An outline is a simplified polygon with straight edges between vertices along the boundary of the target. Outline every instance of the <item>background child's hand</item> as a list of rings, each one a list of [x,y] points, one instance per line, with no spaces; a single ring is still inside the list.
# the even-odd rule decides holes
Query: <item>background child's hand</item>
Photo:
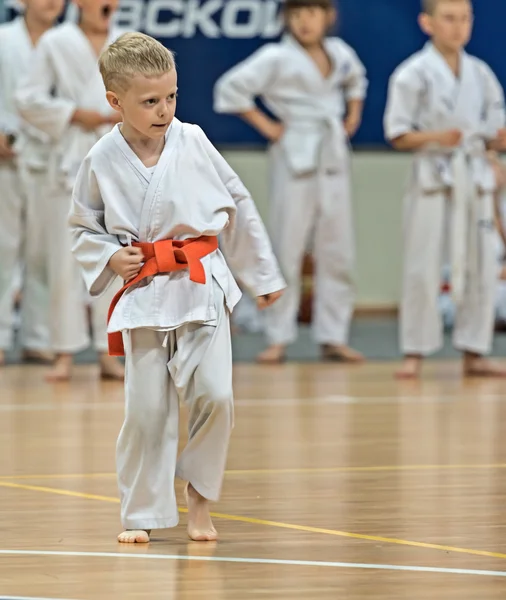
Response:
[[[8,140],[8,136],[4,135],[5,134],[0,134],[0,160],[11,160],[15,155],[10,145]]]
[[[117,124],[122,123],[123,119],[121,114],[119,112],[115,112],[110,114],[106,117],[108,124],[115,125]]]
[[[441,146],[446,147],[455,147],[459,145],[462,141],[463,135],[461,131],[457,129],[450,129],[452,130],[443,131],[438,135],[438,140]]]
[[[361,116],[357,115],[350,114],[344,121],[344,128],[349,138],[353,137],[357,131],[361,123]]]
[[[141,264],[143,261],[144,257],[140,248],[127,246],[117,251],[109,260],[109,267],[126,282],[127,282],[137,276],[141,269]]]
[[[284,132],[284,127],[282,123],[272,120],[265,124],[264,135],[269,141],[274,143],[280,140]]]
[[[256,298],[258,310],[262,310],[273,304],[275,302],[282,296],[283,290],[278,291],[273,293],[260,296]]]
[[[102,126],[107,124],[111,124],[110,118],[109,116],[105,116],[101,113],[97,111],[90,110],[78,109],[74,114],[72,121],[77,124],[82,128],[87,131],[93,131],[98,128]]]
[[[496,146],[496,150],[501,152],[506,150],[506,128],[502,128],[498,130],[496,138]]]

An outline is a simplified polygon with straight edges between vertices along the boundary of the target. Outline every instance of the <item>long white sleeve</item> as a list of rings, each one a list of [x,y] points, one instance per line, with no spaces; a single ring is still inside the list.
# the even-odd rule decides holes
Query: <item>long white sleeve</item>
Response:
[[[386,139],[390,141],[415,130],[417,124],[415,122],[420,95],[423,86],[423,82],[416,69],[401,67],[393,73],[389,82],[388,93],[384,119],[384,130]]]
[[[53,96],[54,89],[58,87],[58,83],[49,46],[46,42],[46,33],[41,39],[37,47],[30,72],[19,87],[15,94],[15,100],[21,116],[31,125],[47,134],[55,141],[59,140],[66,130],[77,107],[75,103],[68,99]]]
[[[69,223],[73,240],[72,251],[82,268],[85,282],[89,291],[92,296],[98,296],[104,293],[117,276],[108,266],[110,258],[122,247],[117,237],[108,233],[105,224],[105,211],[99,187],[88,157],[82,164],[77,177],[73,192]]]
[[[275,44],[268,44],[234,67],[219,78],[215,85],[214,92],[214,110],[218,113],[226,113],[239,114],[255,108],[255,99],[267,90],[276,78],[276,74],[279,67],[279,46]]]
[[[221,235],[220,245],[224,255],[231,269],[246,287],[256,296],[268,294],[285,288],[286,284],[282,276],[266,230],[252,198],[238,176],[199,128],[199,138],[217,173],[229,192],[237,208],[235,217]]]
[[[494,73],[485,63],[481,63],[481,68],[483,84],[485,95],[485,107],[483,116],[484,120],[484,138],[489,139],[496,137],[498,130],[505,127],[505,122],[506,118],[505,111],[505,101],[503,88]]]
[[[365,67],[354,50],[350,46],[339,40],[342,46],[344,58],[342,67],[346,73],[343,81],[344,93],[346,100],[364,100],[368,89],[368,81]]]

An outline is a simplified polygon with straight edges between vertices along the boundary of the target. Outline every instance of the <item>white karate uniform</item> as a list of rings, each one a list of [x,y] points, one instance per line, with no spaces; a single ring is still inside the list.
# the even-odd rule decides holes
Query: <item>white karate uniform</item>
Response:
[[[106,126],[91,132],[86,131],[70,122],[76,109],[95,110],[105,115],[113,112],[107,102],[103,83],[97,64],[98,59],[88,39],[76,24],[68,22],[54,28],[42,37],[36,51],[30,75],[19,88],[16,94],[17,105],[24,119],[51,139],[51,150],[49,170],[49,192],[52,200],[50,223],[46,234],[49,241],[50,326],[51,344],[54,351],[60,353],[75,353],[89,346],[88,322],[84,298],[84,286],[79,267],[71,252],[71,242],[67,224],[72,187],[81,162],[98,139],[112,127]],[[107,351],[106,319],[108,305],[114,294],[113,288],[109,294],[92,305],[92,323],[94,331],[94,344],[97,351],[103,352]],[[118,31],[112,31],[107,44],[117,37]]]
[[[281,140],[270,147],[270,227],[274,248],[288,283],[287,292],[279,302],[266,312],[266,333],[271,343],[288,344],[296,339],[303,256],[313,235],[313,253],[317,267],[315,277],[314,335],[318,343],[343,344],[347,341],[354,300],[353,280],[354,242],[350,188],[350,160],[347,137],[342,122],[346,109],[346,101],[365,98],[367,83],[364,67],[353,50],[339,38],[325,39],[325,47],[332,63],[332,73],[325,79],[314,61],[292,36],[286,35],[280,44],[268,44],[221,77],[215,86],[215,111],[222,113],[242,113],[255,107],[255,97],[261,97],[267,107],[286,127]]]
[[[485,140],[494,138],[499,128],[504,127],[504,96],[500,85],[488,65],[462,51],[460,78],[456,78],[441,55],[429,42],[424,48],[399,66],[391,77],[384,124],[387,138],[391,140],[413,130],[430,131],[457,128],[463,132],[464,140],[459,148],[452,150],[430,147],[415,153],[414,164],[406,199],[403,286],[401,306],[401,345],[404,353],[428,355],[442,346],[442,330],[438,299],[445,245],[449,248],[451,269],[451,287],[457,310],[453,341],[456,349],[484,354],[489,352],[492,343],[497,267],[494,246],[493,195],[495,184],[494,173],[485,155]]]
[[[14,93],[22,78],[29,70],[34,54],[34,49],[23,18],[19,18],[0,26],[0,132],[13,135],[16,139],[13,149],[17,155],[14,161],[0,161],[0,186],[2,198],[0,205],[0,349],[8,349],[13,343],[13,296],[19,269],[21,269],[22,304],[21,311],[21,345],[26,349],[41,350],[49,348],[47,275],[45,260],[47,246],[46,242],[45,219],[47,212],[47,196],[44,192],[47,163],[47,151],[44,144],[44,137],[31,130],[19,117],[14,102]]]
[[[206,276],[206,284],[191,282],[187,269],[153,277],[128,289],[117,304],[109,324],[109,332],[123,331],[126,359],[126,417],[117,445],[117,462],[123,525],[131,529],[170,528],[179,522],[173,480],[175,474],[192,483],[199,493],[211,500],[219,498],[233,418],[232,367],[229,315],[241,294],[221,251],[217,250],[201,260]],[[118,126],[99,141],[85,159],[75,185],[70,219],[74,253],[82,266],[87,286],[92,296],[103,295],[116,277],[108,265],[110,258],[119,248],[133,240],[146,242],[220,235],[220,245],[230,265],[255,296],[271,293],[283,288],[284,284],[263,225],[251,197],[237,176],[198,126],[183,124],[175,119],[167,132],[165,146],[154,172],[146,168],[124,139]],[[184,401],[189,409],[189,443],[177,462],[179,400]]]

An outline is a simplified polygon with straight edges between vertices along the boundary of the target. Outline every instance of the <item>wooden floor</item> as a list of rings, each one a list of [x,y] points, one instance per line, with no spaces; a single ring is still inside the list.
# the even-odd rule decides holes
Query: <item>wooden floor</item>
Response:
[[[7,367],[0,372],[0,597],[62,598],[75,600],[127,598],[177,600],[317,599],[322,600],[417,600],[436,599],[503,600],[506,596],[506,382],[463,381],[457,363],[436,363],[427,369],[423,383],[394,382],[391,363],[352,368],[323,365],[288,365],[278,368],[238,365],[236,369],[236,422],[222,499],[215,508],[221,540],[216,546],[188,542],[185,533],[186,514],[182,508],[180,527],[160,533],[149,546],[120,546],[115,540],[120,527],[114,461],[115,440],[122,420],[122,385],[97,381],[95,367],[79,367],[71,384],[46,385],[43,367]]]

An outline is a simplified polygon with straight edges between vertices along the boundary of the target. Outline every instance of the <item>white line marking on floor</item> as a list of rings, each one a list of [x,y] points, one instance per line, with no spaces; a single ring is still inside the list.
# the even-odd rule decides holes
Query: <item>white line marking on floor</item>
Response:
[[[446,574],[498,577],[506,577],[506,571],[480,570],[398,565],[373,564],[338,562],[313,561],[233,557],[172,555],[160,554],[145,554],[102,552],[45,551],[41,550],[12,550],[4,549],[0,551],[0,555],[43,556],[106,558],[122,558],[146,560],[200,561],[207,562],[218,562],[248,564],[258,564],[288,566],[323,567],[345,569],[388,570],[393,571],[420,572]]]
[[[66,600],[61,598],[38,597],[13,596],[0,596],[0,600]]]
[[[234,404],[238,407],[246,407],[250,408],[261,407],[279,407],[309,405],[345,405],[368,404],[379,405],[402,404],[438,404],[472,399],[476,401],[476,397],[458,392],[453,395],[440,395],[436,394],[420,396],[375,397],[359,396],[337,395],[323,397],[305,398],[282,398],[236,399]],[[25,404],[15,403],[0,404],[0,412],[35,412],[58,411],[81,411],[88,410],[101,411],[124,410],[124,404],[121,400],[117,402],[91,403],[82,402],[76,403],[29,403]],[[506,400],[506,394],[491,395],[481,395],[477,402],[500,402]]]

